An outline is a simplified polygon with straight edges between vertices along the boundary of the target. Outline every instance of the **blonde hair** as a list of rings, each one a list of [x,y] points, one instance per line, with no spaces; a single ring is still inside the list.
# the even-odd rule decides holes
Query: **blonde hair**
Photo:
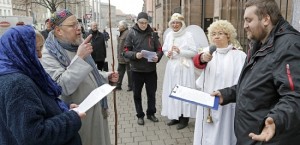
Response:
[[[182,15],[178,13],[174,13],[171,17],[169,23],[168,22],[169,28],[172,28],[172,22],[177,21],[182,23],[182,28],[186,28],[186,25],[185,24],[183,15]]]
[[[208,28],[208,35],[209,43],[212,44],[213,44],[212,37],[212,32],[216,30],[220,30],[227,34],[228,38],[229,44],[231,44],[235,43],[237,35],[236,30],[232,24],[226,20],[220,20],[213,22]]]

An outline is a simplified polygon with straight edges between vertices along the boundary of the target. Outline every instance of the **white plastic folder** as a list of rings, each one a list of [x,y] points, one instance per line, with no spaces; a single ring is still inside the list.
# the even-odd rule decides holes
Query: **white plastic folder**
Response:
[[[215,110],[218,110],[219,102],[219,97],[216,96],[214,97],[207,93],[194,89],[178,85],[176,85],[173,89],[169,97],[183,101],[199,105],[206,107],[211,108]]]
[[[93,90],[81,104],[79,104],[79,107],[72,109],[81,113],[88,111],[91,108],[107,95],[116,87],[114,86],[112,86],[108,84],[103,84],[103,85]]]

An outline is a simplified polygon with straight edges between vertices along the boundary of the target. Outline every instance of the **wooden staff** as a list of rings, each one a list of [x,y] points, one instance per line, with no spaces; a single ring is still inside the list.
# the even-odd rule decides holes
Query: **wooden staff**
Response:
[[[114,68],[115,64],[114,53],[112,33],[111,16],[111,7],[110,0],[108,1],[109,3],[109,27],[111,39],[110,40],[111,44],[112,58],[112,62],[111,67],[112,65],[112,71],[115,72]],[[113,93],[113,101],[114,107],[115,123],[115,127],[114,125],[115,131],[115,145],[117,145],[118,139],[117,135],[118,135],[117,127],[118,123],[117,105],[116,104],[116,90],[114,90]]]

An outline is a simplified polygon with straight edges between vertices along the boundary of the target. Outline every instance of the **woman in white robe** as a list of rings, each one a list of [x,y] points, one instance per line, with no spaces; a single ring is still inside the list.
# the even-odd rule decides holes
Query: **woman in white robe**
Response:
[[[207,93],[211,93],[215,90],[221,89],[227,87],[237,84],[240,73],[242,68],[245,61],[246,55],[245,53],[235,48],[232,43],[237,42],[235,41],[236,35],[236,30],[231,23],[225,20],[220,20],[211,24],[208,30],[208,37],[210,44],[216,46],[216,50],[210,54],[208,48],[198,55],[194,56],[194,63],[197,68],[203,69],[203,71],[199,78],[197,79],[196,84],[197,88]],[[235,104],[234,103],[223,106],[219,106],[218,110],[212,110],[201,106],[197,106],[197,112],[195,125],[194,138],[193,145],[232,145],[236,144],[236,138],[234,132],[234,126]],[[206,120],[211,118],[211,121]]]
[[[168,126],[178,124],[177,129],[181,129],[185,128],[188,124],[189,118],[191,117],[195,118],[196,110],[196,105],[185,102],[168,97],[176,84],[192,88],[195,88],[195,81],[194,68],[192,59],[197,53],[197,51],[193,37],[191,33],[185,30],[186,27],[184,21],[184,17],[180,14],[174,13],[171,18],[168,26],[173,30],[168,33],[164,42],[163,49],[164,54],[169,58],[166,67],[163,86],[162,101],[162,116],[167,116],[171,120],[168,124]]]

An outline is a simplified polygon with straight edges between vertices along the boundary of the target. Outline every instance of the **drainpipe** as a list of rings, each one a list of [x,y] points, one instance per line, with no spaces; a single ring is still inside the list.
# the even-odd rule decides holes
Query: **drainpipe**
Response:
[[[204,21],[205,15],[205,8],[206,0],[202,0],[202,13],[201,18],[202,24],[201,25],[203,26],[201,26],[204,30],[204,25],[205,19]]]

